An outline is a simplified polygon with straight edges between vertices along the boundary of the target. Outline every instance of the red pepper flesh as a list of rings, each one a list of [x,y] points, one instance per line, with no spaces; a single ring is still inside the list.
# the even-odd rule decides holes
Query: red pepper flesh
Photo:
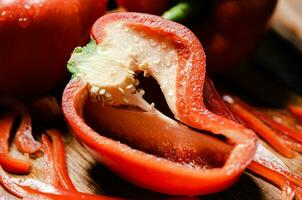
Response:
[[[12,125],[13,125],[14,120],[14,116],[11,114],[6,114],[5,116],[0,119],[0,166],[9,172],[19,174],[25,174],[29,173],[30,167],[30,163],[26,160],[22,160],[15,158],[11,157],[9,154],[9,137]]]
[[[5,96],[1,96],[0,99],[0,105],[9,107],[14,110],[19,114],[21,115],[21,122],[15,136],[15,140],[14,141],[19,151],[23,153],[27,153],[31,154],[35,153],[40,150],[41,144],[34,139],[32,133],[31,121],[31,117],[29,112],[27,108],[23,105],[23,103],[16,99],[9,97]]]
[[[46,131],[48,132],[46,133],[51,137],[53,145],[53,157],[54,167],[55,173],[58,178],[60,185],[65,189],[71,191],[77,191],[70,178],[68,174],[67,168],[66,165],[66,156],[65,149],[62,136],[61,136],[60,132],[54,129]]]
[[[117,23],[121,23],[130,29],[133,28],[147,34],[152,33],[151,35],[160,38],[169,38],[173,43],[176,49],[178,60],[178,64],[176,69],[177,75],[175,79],[176,87],[175,95],[176,103],[169,106],[174,113],[175,117],[183,123],[195,128],[208,131],[218,135],[224,135],[234,146],[225,164],[221,167],[217,167],[209,169],[201,169],[197,167],[191,167],[162,158],[131,148],[125,144],[121,144],[96,132],[88,125],[84,119],[84,105],[89,102],[89,96],[86,82],[76,78],[70,81],[64,92],[63,99],[63,110],[66,118],[76,137],[81,140],[99,161],[118,174],[127,180],[139,186],[164,193],[188,195],[205,194],[220,191],[228,187],[235,182],[252,159],[256,148],[256,138],[253,132],[234,122],[214,114],[207,109],[203,102],[203,91],[205,75],[205,56],[202,48],[196,37],[185,27],[176,23],[152,15],[133,13],[115,13],[100,18],[94,25],[91,32],[98,45],[102,45],[105,40],[108,33],[104,31],[107,25]],[[183,142],[191,139],[192,144],[200,146],[205,145],[205,142],[198,142],[198,136],[186,135]],[[147,146],[153,143],[142,134],[141,135],[145,141],[141,142]],[[136,116],[124,111],[125,116],[120,116],[127,121],[127,115],[131,116],[127,123],[131,123],[130,118]],[[210,146],[213,152],[218,152],[219,146]],[[157,136],[154,142],[160,145],[159,141],[161,136]],[[91,109],[96,111],[103,106],[100,105],[95,108],[91,106]],[[106,114],[99,113],[99,117],[106,116]],[[174,134],[170,133],[166,135],[170,141],[169,135]],[[224,150],[228,149],[225,144]],[[123,115],[122,110],[119,114]],[[188,152],[183,151],[184,155]],[[156,80],[159,82],[164,80]],[[175,137],[181,133],[177,133]]]
[[[58,177],[58,176],[56,173],[54,163],[54,152],[52,144],[50,140],[47,135],[43,134],[41,138],[42,144],[42,148],[47,164],[44,166],[46,166],[45,171],[45,182],[56,187],[61,187]]]
[[[8,176],[2,168],[0,165],[0,185],[6,189],[9,192],[15,196],[21,198],[25,195],[26,192],[20,187],[13,182]]]

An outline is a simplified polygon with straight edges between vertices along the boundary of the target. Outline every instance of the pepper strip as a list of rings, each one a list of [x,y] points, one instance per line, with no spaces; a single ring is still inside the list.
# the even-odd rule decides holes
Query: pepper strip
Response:
[[[31,125],[32,123],[30,114],[28,110],[23,104],[23,103],[18,100],[17,99],[5,96],[1,96],[0,99],[0,105],[7,106],[8,106],[17,111],[21,116],[21,122],[15,136],[15,140],[14,141],[16,145],[18,150],[23,153],[27,153],[32,154],[38,152],[41,146],[41,144],[34,139],[32,133],[32,129]]]
[[[89,194],[78,192],[75,189],[72,183],[69,183],[70,179],[67,173],[65,164],[63,156],[65,156],[64,145],[62,138],[60,134],[57,130],[50,130],[46,132],[52,137],[53,143],[53,147],[47,135],[43,134],[41,139],[42,141],[42,148],[45,156],[48,163],[46,172],[47,176],[46,181],[57,187],[53,187],[48,185],[44,185],[40,188],[42,183],[38,181],[33,182],[19,179],[14,179],[10,178],[0,166],[0,185],[4,187],[9,193],[19,198],[31,200],[34,199],[42,199],[65,200],[75,199],[100,200],[122,200],[122,198],[116,198],[98,195]],[[45,186],[50,187],[54,193],[52,193],[41,191]],[[53,158],[56,153],[60,154],[58,157]],[[56,176],[57,172],[61,174],[57,178]],[[32,187],[39,188],[38,190],[30,188]],[[59,178],[63,173],[65,177]],[[63,188],[58,188],[59,184],[61,187],[63,184]]]
[[[225,95],[224,98],[232,112],[236,114],[247,126],[254,130],[263,138],[275,148],[278,152],[287,157],[291,158],[295,156],[294,152],[288,147],[284,144],[282,140],[280,139],[275,131],[255,116],[248,111],[244,105],[237,100],[237,98],[232,97],[229,95]]]
[[[251,171],[265,178],[280,188],[282,192],[281,199],[292,199],[294,194],[297,198],[301,197],[302,177],[299,176],[290,171],[280,159],[268,151],[265,147],[258,143],[258,148],[254,159],[248,167]],[[204,94],[205,103],[210,110],[213,112],[236,122],[240,122],[240,119],[236,119],[235,115],[231,111],[225,102],[226,101],[231,101],[230,96],[224,96],[224,102],[215,88],[213,82],[207,77],[205,85]]]
[[[293,187],[287,179],[286,177],[280,176],[280,174],[274,171],[270,170],[263,165],[260,164],[256,162],[252,162],[249,166],[249,169],[258,174],[264,175],[265,178],[273,183],[280,188],[282,192],[281,195],[281,199],[294,199],[292,198],[296,195],[295,194]]]
[[[45,168],[46,172],[45,171],[46,179],[46,183],[50,183],[49,184],[54,186],[55,187],[59,187],[61,186],[58,179],[58,176],[55,170],[54,161],[54,152],[52,144],[50,140],[47,135],[43,134],[42,135],[41,139],[42,141],[42,148],[46,162]]]
[[[0,166],[7,171],[12,173],[21,174],[25,174],[29,173],[30,169],[30,165],[28,161],[14,158],[9,155],[9,137],[11,128],[13,124],[14,119],[14,115],[11,114],[11,113],[7,113],[0,121]]]
[[[17,197],[22,198],[25,194],[26,192],[20,187],[11,180],[5,172],[1,166],[0,167],[0,185],[3,187],[10,193]]]
[[[53,146],[53,157],[54,167],[55,173],[61,186],[62,187],[67,190],[72,191],[77,191],[68,174],[67,168],[66,165],[66,156],[64,144],[63,139],[59,131],[54,129],[50,130],[48,130],[47,133],[51,138]]]
[[[290,136],[296,140],[300,142],[302,142],[302,132],[294,128],[277,121],[274,120],[269,116],[259,111],[253,107],[244,102],[238,98],[231,97],[237,102],[237,103],[246,109],[251,113],[260,119],[267,124],[276,129]]]
[[[302,118],[302,108],[301,106],[297,106],[293,104],[289,104],[287,108],[289,112],[290,112],[294,115],[299,119],[301,120]]]
[[[302,144],[298,142],[292,138],[286,135],[280,133],[279,136],[285,145],[287,146],[294,151],[298,152],[302,152]]]

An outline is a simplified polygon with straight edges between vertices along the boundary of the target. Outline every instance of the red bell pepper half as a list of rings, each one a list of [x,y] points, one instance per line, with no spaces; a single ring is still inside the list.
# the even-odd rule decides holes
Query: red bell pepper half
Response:
[[[14,141],[19,151],[23,153],[27,153],[32,154],[38,152],[41,146],[41,144],[34,139],[32,133],[31,121],[31,117],[29,112],[22,102],[16,99],[9,97],[5,96],[1,96],[0,99],[0,106],[3,106],[8,107],[13,110],[17,112],[21,117],[21,121],[18,129],[15,136],[15,140]]]
[[[77,48],[69,61],[68,68],[73,74],[73,78],[65,89],[62,102],[64,114],[75,135],[93,154],[104,165],[125,179],[139,186],[164,193],[182,195],[193,195],[213,193],[223,190],[235,182],[253,158],[256,148],[256,138],[253,132],[239,124],[210,112],[204,104],[203,93],[205,77],[205,56],[202,46],[192,32],[182,25],[153,15],[134,13],[115,13],[103,17],[96,21],[92,29],[91,34],[93,41],[83,48]],[[140,72],[144,76],[151,76],[158,82],[169,107],[177,121],[166,116],[156,109],[156,105],[149,103],[142,97],[144,92],[140,89],[138,78]],[[226,138],[228,142],[215,138],[220,135]]]

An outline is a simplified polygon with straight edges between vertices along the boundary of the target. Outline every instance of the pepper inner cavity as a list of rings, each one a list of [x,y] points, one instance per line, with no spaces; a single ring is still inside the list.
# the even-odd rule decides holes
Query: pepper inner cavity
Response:
[[[106,33],[101,43],[94,46],[93,49],[88,49],[88,53],[81,57],[82,52],[76,53],[72,56],[71,61],[76,63],[77,67],[77,76],[87,83],[91,99],[87,101],[84,112],[86,121],[93,129],[107,137],[122,143],[126,144],[130,147],[161,158],[191,166],[202,168],[211,168],[222,167],[227,159],[233,147],[230,145],[218,139],[196,131],[172,119],[173,115],[176,111],[176,74],[178,62],[178,56],[175,43],[168,36],[146,27],[141,27],[131,26],[121,22],[115,22],[104,27]],[[158,92],[163,94],[159,102],[167,102],[161,108],[167,116],[158,111],[156,105],[151,102],[146,101],[143,97],[144,93],[140,85],[140,79],[148,77],[154,78],[158,84],[157,88],[151,86],[150,90]],[[153,93],[151,96],[158,96]]]
[[[127,145],[134,149],[179,163],[196,167],[205,168],[211,168],[222,167],[227,159],[233,147],[230,145],[216,138],[204,134],[191,129],[169,118],[158,111],[148,112],[130,109],[121,109],[117,107],[104,106],[101,102],[94,103],[88,100],[85,107],[85,119],[89,126],[90,126],[97,132],[116,141]]]
[[[190,128],[174,120],[172,112],[170,111],[160,88],[155,79],[151,77],[144,77],[141,73],[136,75],[140,82],[139,89],[145,90],[144,100],[150,103],[155,102],[155,107],[150,111],[146,111],[130,105],[126,106],[117,106],[105,105],[101,102],[93,102],[88,100],[85,107],[86,122],[97,132],[120,143],[126,144],[132,148],[163,158],[192,167],[205,168],[218,168],[223,166],[233,147],[222,140]]]

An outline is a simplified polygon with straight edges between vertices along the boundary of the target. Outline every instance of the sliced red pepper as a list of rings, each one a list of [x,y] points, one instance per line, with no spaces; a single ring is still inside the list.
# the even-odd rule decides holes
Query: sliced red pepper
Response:
[[[45,170],[45,182],[56,187],[61,187],[61,186],[56,173],[54,163],[54,152],[52,144],[50,140],[47,135],[43,134],[41,138],[42,142],[42,148],[46,162],[44,170]]]
[[[289,113],[284,110],[266,110],[260,111],[244,102],[238,98],[225,95],[226,101],[228,98],[229,105],[238,116],[241,120],[254,130],[256,131],[263,137],[274,147],[280,152],[284,155],[290,157],[294,155],[293,151],[301,151],[302,144],[301,143],[302,135],[302,131],[301,127],[296,119]],[[292,155],[286,153],[290,152],[289,149],[293,150]],[[284,149],[285,145],[288,148]],[[280,148],[280,143],[282,145]],[[257,123],[254,122],[257,121]]]
[[[15,116],[10,113],[9,113],[0,119],[0,166],[9,172],[19,174],[25,174],[29,173],[30,168],[30,164],[27,160],[23,160],[11,157],[9,154],[9,140],[10,132],[14,121],[14,117]]]
[[[31,181],[26,181],[18,179],[14,179],[10,178],[0,166],[0,185],[11,194],[19,198],[31,200],[36,199],[47,199],[62,200],[66,200],[75,199],[73,200],[81,199],[86,200],[84,199],[91,200],[117,200],[122,198],[116,198],[98,195],[93,195],[74,191],[70,191],[63,189],[58,188],[54,188],[51,186],[38,181]],[[32,187],[38,188],[33,190]],[[50,191],[48,191],[51,190],[51,194]]]
[[[270,152],[262,145],[258,143],[258,147],[255,158],[248,167],[251,171],[255,173],[268,180],[280,188],[282,191],[281,199],[292,199],[294,195],[297,198],[301,197],[302,177],[291,172],[281,160]],[[207,78],[205,88],[204,95],[205,104],[215,113],[237,122],[239,122],[231,111],[226,104],[219,95],[210,79]],[[229,96],[224,96],[224,101],[232,103],[233,99]],[[293,141],[288,138],[284,140]]]
[[[289,104],[287,109],[294,115],[301,120],[302,118],[302,107],[300,106],[295,105],[293,104]]]
[[[82,141],[99,161],[124,178],[139,186],[164,193],[189,195],[204,194],[220,191],[228,187],[235,182],[252,159],[256,149],[256,138],[253,132],[241,125],[214,114],[207,109],[203,102],[203,91],[205,75],[205,57],[203,49],[196,37],[185,27],[176,23],[151,15],[134,13],[115,13],[100,18],[94,25],[92,29],[92,36],[98,45],[91,44],[85,49],[77,49],[69,63],[69,69],[73,72],[75,77],[66,87],[63,97],[63,111],[68,122],[77,138]],[[96,80],[89,81],[81,76],[81,72],[84,68],[73,66],[84,58],[77,57],[83,55],[92,56],[99,47],[110,52],[122,52],[116,59],[121,59],[125,56],[131,58],[129,62],[120,61],[125,65],[129,64],[127,80],[135,82],[135,71],[142,71],[154,77],[161,87],[170,109],[178,120],[192,127],[226,137],[232,145],[230,145],[191,129],[168,118],[154,108],[153,104],[149,104],[142,99],[138,97],[133,85],[120,85],[120,88],[106,87],[106,91],[98,85],[107,84],[100,78],[103,74],[96,75],[100,81]],[[113,137],[119,137],[130,142],[130,146],[118,142],[95,131],[92,127],[99,124],[119,133]],[[120,78],[121,72],[125,67],[107,75]],[[130,87],[133,92],[132,96],[126,99],[122,96]],[[128,110],[131,103],[139,101],[141,107]],[[158,47],[156,51],[164,53],[168,49],[167,59],[154,51],[154,46]],[[131,52],[127,55],[128,47],[142,52]],[[148,65],[148,60],[142,61],[144,55],[153,60]],[[112,58],[107,65],[115,61],[112,54],[105,60]],[[83,117],[88,114],[93,120],[89,126],[89,119]],[[89,74],[90,68],[85,73],[87,78],[96,73]],[[92,100],[101,100],[95,103],[88,100],[91,93]],[[110,66],[99,65],[113,69],[119,65]],[[215,166],[218,159],[225,161]],[[110,51],[110,47],[117,47],[116,51]],[[152,59],[152,55],[164,60]],[[209,159],[215,159],[214,163],[209,162]],[[169,55],[174,53],[171,61]],[[130,147],[138,145],[138,149]],[[121,35],[114,37],[115,33]],[[103,105],[109,102],[108,106]],[[107,69],[102,72],[107,73]],[[133,45],[137,42],[138,46]],[[142,45],[138,42],[142,41]]]
[[[247,110],[245,105],[244,105],[236,98],[232,97],[229,95],[225,95],[224,98],[228,104],[230,109],[234,113],[249,127],[254,130],[263,138],[270,144],[280,153],[285,156],[290,158],[295,156],[294,152],[284,144],[282,140],[278,137],[277,133],[270,127],[268,126],[263,122]]]
[[[279,118],[279,120],[274,120],[274,118],[270,116],[269,115],[259,111],[253,107],[244,102],[237,98],[235,98],[237,103],[244,107],[246,109],[254,115],[256,116],[264,122],[274,128],[290,136],[296,140],[300,142],[302,142],[302,130],[299,130],[296,128],[288,125],[290,124],[286,122],[286,121]],[[272,115],[275,116],[276,118],[276,115]]]
[[[262,165],[256,162],[252,162],[249,166],[249,169],[253,171],[255,173],[260,174],[265,178],[275,184],[280,188],[282,192],[281,195],[281,199],[293,199],[294,195],[295,197],[295,192],[293,189],[293,187],[287,179],[288,178],[284,177],[277,172],[269,169]]]
[[[4,171],[0,165],[0,185],[4,187],[4,189],[13,195],[19,198],[26,199],[56,199],[60,200],[71,199],[108,200],[117,200],[122,198],[116,198],[98,195],[87,194],[85,193],[77,192],[68,175],[65,164],[65,153],[64,144],[61,136],[58,130],[49,130],[47,133],[49,134],[52,140],[53,144],[52,144],[50,139],[44,133],[42,136],[42,149],[44,153],[45,159],[47,163],[45,166],[45,172],[46,176],[45,181],[52,185],[48,185],[42,182],[32,179],[26,179],[24,180],[16,178],[10,178]],[[7,115],[7,119],[12,116]]]
[[[71,191],[77,191],[70,178],[68,174],[67,168],[66,165],[66,156],[64,144],[63,139],[59,131],[58,131],[54,129],[46,131],[48,132],[46,133],[51,137],[53,145],[53,157],[54,167],[55,173],[58,178],[60,185],[65,189]]]
[[[21,198],[25,195],[26,192],[20,187],[11,180],[2,168],[0,165],[0,185],[9,192],[15,196]]]
[[[16,111],[17,113],[21,115],[21,122],[15,136],[15,140],[14,141],[19,151],[23,153],[27,153],[31,154],[35,153],[40,150],[41,144],[34,139],[32,133],[31,121],[31,117],[29,112],[27,108],[23,105],[23,103],[16,99],[10,97],[2,96],[0,98],[0,105],[7,106]]]
[[[298,152],[302,152],[302,144],[295,140],[289,136],[285,135],[281,133],[280,132],[279,136],[285,145],[287,146],[294,151]]]

